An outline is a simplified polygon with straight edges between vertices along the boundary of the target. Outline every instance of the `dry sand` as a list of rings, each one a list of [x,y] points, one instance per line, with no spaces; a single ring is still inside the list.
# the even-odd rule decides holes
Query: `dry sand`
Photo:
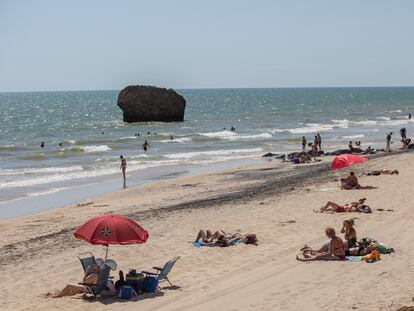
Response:
[[[378,187],[377,189],[345,191],[339,189],[337,179],[348,173],[349,169],[333,172],[328,169],[328,158],[320,165],[293,166],[270,163],[159,182],[90,199],[80,206],[70,206],[27,217],[0,221],[0,272],[2,276],[0,310],[280,310],[396,310],[403,305],[412,305],[414,270],[414,251],[411,240],[414,235],[413,217],[414,153],[404,153],[373,159],[351,169],[358,173],[375,169],[399,169],[399,176],[360,177],[360,184]],[[55,299],[49,297],[68,283],[77,283],[82,277],[82,270],[76,255],[90,250],[97,256],[104,256],[104,247],[90,245],[73,237],[74,230],[91,217],[106,212],[119,213],[135,218],[151,234],[148,242],[142,245],[110,246],[109,257],[117,261],[119,269],[147,270],[176,256],[182,256],[171,273],[171,280],[177,287],[173,289],[164,288],[159,295],[142,295],[131,301],[112,299],[84,300],[80,296]],[[330,224],[339,231],[343,220],[348,217],[356,217],[358,237],[368,236],[377,238],[396,250],[393,254],[383,256],[380,262],[369,264],[362,262],[323,262],[301,263],[294,258],[304,244],[318,246],[325,241],[324,228]],[[225,248],[197,248],[186,242],[194,239],[199,228],[249,231],[257,234],[260,246],[242,245]],[[367,202],[375,211],[371,214],[320,214],[312,212],[330,200],[343,204],[356,200],[366,196]],[[375,208],[395,210],[380,212]]]

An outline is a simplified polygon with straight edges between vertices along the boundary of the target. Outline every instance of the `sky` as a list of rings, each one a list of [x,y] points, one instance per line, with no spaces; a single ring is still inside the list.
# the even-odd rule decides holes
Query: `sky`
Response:
[[[117,90],[131,84],[141,84],[177,88],[308,87],[367,86],[414,86],[414,1],[362,0],[302,0],[278,1],[256,0],[211,0],[207,1],[187,0],[166,1],[154,0],[117,1],[95,0],[38,0],[34,1],[0,0],[0,91],[97,90]]]

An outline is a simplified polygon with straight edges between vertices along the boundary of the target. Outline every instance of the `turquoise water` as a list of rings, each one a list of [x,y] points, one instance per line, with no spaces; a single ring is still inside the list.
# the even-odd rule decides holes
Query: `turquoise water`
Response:
[[[409,112],[414,113],[414,88],[300,88],[296,89],[229,89],[177,90],[188,100],[184,123],[148,123],[126,124],[122,123],[122,113],[116,104],[118,91],[44,92],[28,93],[0,93],[0,201],[55,192],[68,187],[119,177],[119,155],[127,156],[128,172],[138,173],[144,169],[186,164],[205,165],[209,163],[239,159],[254,159],[269,151],[280,153],[298,150],[302,134],[311,139],[318,131],[322,136],[324,149],[346,148],[348,140],[362,141],[363,146],[383,147],[386,133],[393,130],[398,145],[398,132],[401,127],[407,127],[409,137],[414,130],[414,121],[407,118]],[[140,149],[145,138],[150,142],[150,150],[146,153]],[[236,128],[236,132],[224,131],[232,126]],[[45,148],[40,148],[41,141],[45,141]]]

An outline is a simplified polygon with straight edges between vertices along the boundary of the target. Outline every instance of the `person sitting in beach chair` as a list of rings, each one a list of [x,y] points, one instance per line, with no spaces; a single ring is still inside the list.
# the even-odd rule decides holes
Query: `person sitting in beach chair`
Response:
[[[112,260],[108,260],[104,262],[102,258],[97,258],[93,264],[86,268],[82,282],[77,285],[69,284],[57,294],[51,297],[54,298],[60,298],[66,296],[72,296],[78,294],[92,293],[94,295],[98,293],[97,290],[99,286],[99,292],[108,289],[111,294],[116,294],[115,288],[112,282],[108,282],[109,273],[111,269],[114,270],[116,269],[116,263]]]
[[[329,244],[329,248],[327,252],[316,253],[314,254],[307,252],[303,251],[300,257],[298,254],[295,258],[300,261],[304,261],[329,260],[341,260],[345,259],[345,252],[344,245],[342,239],[336,236],[335,230],[331,227],[327,227],[325,231],[326,235],[330,240]]]

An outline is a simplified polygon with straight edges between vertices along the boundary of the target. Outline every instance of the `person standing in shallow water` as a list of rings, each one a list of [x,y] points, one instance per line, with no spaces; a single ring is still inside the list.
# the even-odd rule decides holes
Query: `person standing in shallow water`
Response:
[[[147,140],[145,140],[144,144],[143,144],[141,149],[145,151],[147,151],[150,147],[149,142],[148,144]]]
[[[302,139],[302,152],[305,152],[307,142],[305,136],[303,136]]]
[[[43,142],[42,141],[40,147],[43,148],[45,147],[45,143]]]
[[[317,140],[319,151],[323,150],[321,148],[321,144],[322,142],[321,137],[319,133],[317,133]]]
[[[386,140],[386,151],[389,152],[391,151],[391,146],[392,132],[391,132],[387,135]]]
[[[124,181],[125,179],[126,181],[126,167],[127,165],[126,160],[123,156],[123,155],[120,156],[121,164],[120,168],[122,171]]]

